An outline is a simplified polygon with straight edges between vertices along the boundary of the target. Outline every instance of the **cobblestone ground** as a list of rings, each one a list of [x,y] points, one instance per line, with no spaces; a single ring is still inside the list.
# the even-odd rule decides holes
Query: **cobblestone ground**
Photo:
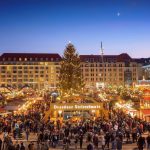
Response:
[[[22,139],[18,139],[16,140],[12,138],[14,144],[15,143],[16,143],[17,140],[19,144],[20,143],[23,142],[26,148],[26,150],[28,150],[28,144],[31,142],[33,142],[35,147],[35,150],[37,150],[36,145],[37,147],[37,140],[35,135],[31,133],[29,137],[29,139],[27,142],[24,137],[26,136],[23,134],[23,138]],[[136,143],[132,143],[128,144],[124,141],[123,142],[123,149],[121,150],[138,150]],[[63,149],[62,142],[61,140],[58,145],[57,144],[56,148],[49,148],[49,150],[61,150]],[[75,148],[74,141],[72,140],[68,150],[75,150]],[[83,146],[82,150],[87,150],[86,149],[87,145],[85,140]],[[146,137],[148,134],[149,133],[146,133],[142,136]],[[1,138],[3,139],[3,134],[1,134],[0,137]],[[78,150],[81,150],[79,147],[79,143],[78,146]],[[110,145],[110,149],[108,150],[112,150],[111,149],[111,143]],[[98,149],[99,150],[101,150],[100,146]],[[107,150],[109,149],[107,148],[104,149]],[[143,149],[146,150],[146,147]],[[95,148],[94,150],[96,150]]]

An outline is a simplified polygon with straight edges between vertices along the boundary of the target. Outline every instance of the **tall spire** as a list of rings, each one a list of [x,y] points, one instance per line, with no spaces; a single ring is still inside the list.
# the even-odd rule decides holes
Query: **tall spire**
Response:
[[[102,40],[101,42],[101,51],[100,49],[101,53],[100,51],[101,59],[102,66],[103,70],[102,68],[103,72],[102,70],[103,78],[103,88],[105,86],[105,82],[104,78],[105,80],[104,76],[104,72],[105,74],[104,69],[104,58],[103,57],[104,51],[102,43]]]
[[[101,46],[100,53],[102,60],[102,64],[104,60],[103,61],[103,57],[104,51],[102,42],[101,40]]]
[[[101,43],[101,55],[105,54],[104,53],[103,49],[104,50],[103,48],[102,42],[102,40]]]

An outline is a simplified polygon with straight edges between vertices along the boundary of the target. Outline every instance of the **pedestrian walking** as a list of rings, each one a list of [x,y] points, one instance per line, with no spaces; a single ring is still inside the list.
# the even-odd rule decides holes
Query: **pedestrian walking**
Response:
[[[28,142],[29,136],[29,129],[26,129],[25,133],[26,135],[26,139]]]
[[[2,145],[3,143],[1,137],[0,139],[0,150],[2,149]]]
[[[90,142],[87,146],[87,150],[94,150],[93,144]]]
[[[149,134],[146,139],[147,143],[147,150],[150,150],[150,134]]]
[[[22,141],[21,143],[20,150],[25,150],[25,147]]]
[[[82,149],[83,141],[83,134],[81,134],[79,138],[80,144],[80,149]]]
[[[78,137],[79,136],[75,135],[75,140],[74,141],[75,145],[75,149],[77,149],[78,141]]]
[[[117,150],[122,150],[122,140],[119,138],[117,138]]]
[[[145,145],[145,138],[141,136],[140,136],[137,142],[137,143],[139,150],[143,150],[143,149]]]
[[[98,149],[98,141],[99,143],[98,139],[99,141],[98,136],[96,133],[93,137],[94,149]]]
[[[102,150],[104,150],[105,144],[105,139],[103,134],[101,135],[100,136],[100,141]]]

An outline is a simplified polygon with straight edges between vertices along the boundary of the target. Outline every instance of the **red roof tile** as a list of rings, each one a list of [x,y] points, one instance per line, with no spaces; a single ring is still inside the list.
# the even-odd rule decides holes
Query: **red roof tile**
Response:
[[[56,53],[52,54],[44,53],[3,53],[0,57],[1,62],[2,60],[7,61],[19,61],[20,57],[24,62],[25,57],[27,60],[28,61],[32,59],[32,61],[40,61],[38,60],[43,61],[52,61],[53,58],[53,61],[60,61],[61,59],[60,55]]]
[[[119,55],[103,55],[103,58],[104,62],[129,62],[134,60],[126,53],[123,53]],[[81,61],[89,61],[98,62],[102,62],[102,56],[100,55],[80,55]]]
[[[122,62],[131,61],[132,59],[127,53],[123,53],[117,56],[117,60],[118,62]]]

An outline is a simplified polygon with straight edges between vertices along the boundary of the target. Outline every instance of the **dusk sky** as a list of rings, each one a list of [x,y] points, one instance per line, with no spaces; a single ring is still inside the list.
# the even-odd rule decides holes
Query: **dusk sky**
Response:
[[[0,53],[9,52],[24,52],[53,53],[59,53],[62,55],[66,45],[70,41],[74,44],[79,54],[99,54],[100,52],[101,41],[103,42],[104,54],[119,54],[124,52],[128,53],[132,57],[150,57],[150,0],[46,0],[0,0]]]

